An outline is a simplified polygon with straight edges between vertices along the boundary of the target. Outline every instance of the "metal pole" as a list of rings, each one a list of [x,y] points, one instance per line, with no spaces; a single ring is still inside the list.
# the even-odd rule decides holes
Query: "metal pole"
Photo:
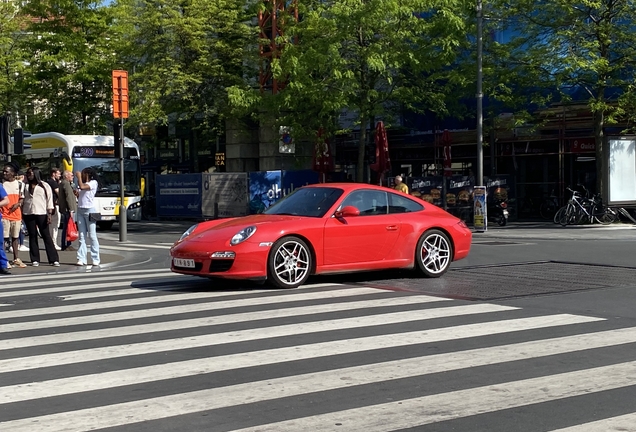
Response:
[[[124,174],[125,173],[124,168],[124,119],[121,117],[120,126],[120,133],[121,139],[119,144],[120,148],[119,150],[120,154],[120,195],[119,218],[119,242],[127,242],[127,212],[125,204]]]
[[[476,9],[477,17],[477,92],[476,96],[477,100],[477,126],[476,130],[477,134],[477,170],[476,185],[480,186],[484,186],[483,179],[483,99],[482,84],[483,78],[482,74],[483,28],[482,0],[477,0],[477,5]]]

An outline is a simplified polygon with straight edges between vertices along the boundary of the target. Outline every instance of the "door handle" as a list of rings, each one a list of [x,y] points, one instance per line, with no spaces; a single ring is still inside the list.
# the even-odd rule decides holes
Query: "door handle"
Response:
[[[385,228],[389,231],[394,231],[398,230],[398,226],[392,225],[388,226]]]

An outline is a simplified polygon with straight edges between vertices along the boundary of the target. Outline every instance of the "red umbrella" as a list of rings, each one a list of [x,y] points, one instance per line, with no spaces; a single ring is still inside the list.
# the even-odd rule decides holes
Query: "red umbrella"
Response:
[[[384,174],[391,169],[390,156],[389,157],[388,142],[386,132],[383,122],[379,121],[376,125],[375,137],[376,157],[375,163],[371,164],[370,168],[378,173],[380,178],[379,184],[381,185],[384,178]]]
[[[320,180],[324,184],[326,173],[334,170],[334,161],[330,149],[328,138],[324,136],[324,132],[322,128],[320,128],[317,134],[317,139],[314,150],[313,159],[313,170],[321,173]]]
[[[444,176],[452,176],[452,172],[451,149],[451,135],[449,131],[445,129],[442,135],[443,155],[443,164]]]

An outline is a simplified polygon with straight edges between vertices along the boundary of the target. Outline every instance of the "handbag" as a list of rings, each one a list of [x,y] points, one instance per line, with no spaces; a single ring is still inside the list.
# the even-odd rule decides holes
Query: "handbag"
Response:
[[[97,222],[102,220],[102,216],[101,213],[89,213],[89,221],[92,221]]]
[[[71,242],[76,241],[79,237],[77,226],[71,215],[69,215],[69,219],[67,227],[66,240],[67,242]]]

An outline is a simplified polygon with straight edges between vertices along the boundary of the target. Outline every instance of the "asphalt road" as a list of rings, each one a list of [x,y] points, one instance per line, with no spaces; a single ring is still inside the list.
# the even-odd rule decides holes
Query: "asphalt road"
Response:
[[[636,317],[633,308],[636,283],[636,230],[630,226],[566,228],[543,224],[517,224],[476,234],[470,257],[454,265],[442,279],[419,279],[409,272],[382,272],[312,278],[307,286],[287,291],[246,283],[225,283],[172,274],[167,271],[169,246],[190,224],[186,222],[146,222],[128,225],[128,243],[119,243],[117,231],[100,232],[100,243],[115,257],[108,265],[91,269],[66,268],[3,278],[0,299],[0,430],[13,432],[101,430],[116,431],[416,431],[636,431]]]

